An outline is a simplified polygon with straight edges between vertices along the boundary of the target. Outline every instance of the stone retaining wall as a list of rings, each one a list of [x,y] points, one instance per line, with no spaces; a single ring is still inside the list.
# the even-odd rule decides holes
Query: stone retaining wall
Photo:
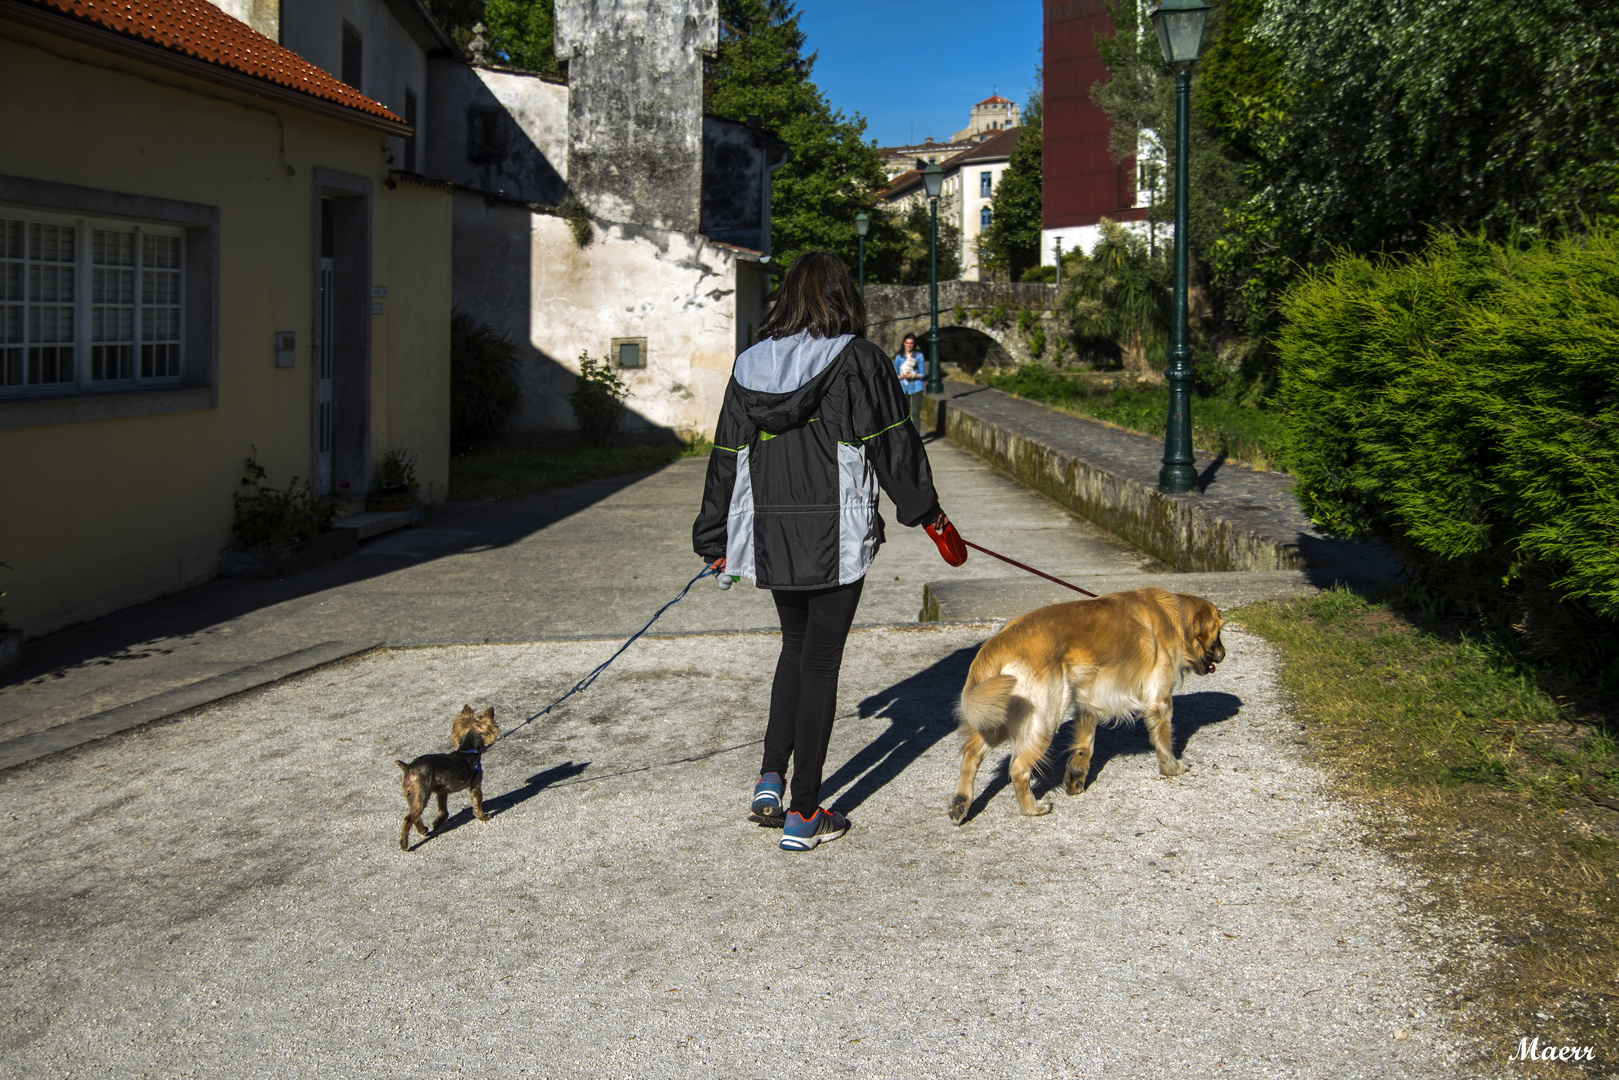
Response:
[[[1296,538],[1288,539],[1285,529],[1262,529],[1219,511],[1232,508],[1224,504],[1212,506],[1204,495],[1164,495],[1145,476],[1132,477],[1070,451],[1053,447],[1034,435],[974,414],[973,408],[949,397],[923,397],[924,428],[939,432],[1028,485],[1180,571],[1268,571],[1302,569],[1312,565]]]

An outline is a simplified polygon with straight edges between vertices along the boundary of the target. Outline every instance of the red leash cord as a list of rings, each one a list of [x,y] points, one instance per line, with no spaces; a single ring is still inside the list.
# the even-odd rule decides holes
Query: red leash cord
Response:
[[[1099,595],[1071,583],[1033,568],[1015,560],[986,548],[963,538],[962,543],[971,548],[1039,577],[1080,593],[1088,597],[1095,598]]]
[[[945,561],[952,566],[962,566],[967,558],[966,548],[972,548],[1024,571],[1092,598],[1099,595],[962,538],[953,523],[944,518],[945,522],[941,529],[935,523],[924,526],[925,531],[935,543]]]

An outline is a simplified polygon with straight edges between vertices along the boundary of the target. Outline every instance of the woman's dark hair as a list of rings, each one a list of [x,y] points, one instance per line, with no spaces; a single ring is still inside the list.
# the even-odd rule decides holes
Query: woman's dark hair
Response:
[[[803,331],[818,339],[846,335],[865,336],[866,310],[852,276],[842,258],[828,251],[807,252],[795,260],[787,273],[774,306],[759,328],[759,338],[784,338]]]
[[[903,348],[904,343],[908,341],[915,342],[919,344],[919,340],[916,334],[912,333],[908,333],[903,336],[901,343]]]

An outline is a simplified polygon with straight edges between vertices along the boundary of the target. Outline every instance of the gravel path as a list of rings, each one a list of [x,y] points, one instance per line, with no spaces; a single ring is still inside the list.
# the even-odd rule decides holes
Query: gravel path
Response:
[[[489,824],[471,820],[465,795],[452,796],[452,827],[404,855],[395,844],[403,805],[392,759],[443,748],[451,715],[465,701],[494,704],[505,724],[558,692],[611,649],[604,641],[414,649],[372,655],[0,775],[10,822],[0,848],[1,1059],[12,1076],[815,1077],[1456,1077],[1458,1037],[1444,1027],[1427,963],[1441,932],[1405,911],[1418,886],[1357,840],[1358,826],[1299,752],[1264,643],[1228,630],[1229,663],[1177,697],[1176,730],[1193,772],[1162,781],[1140,726],[1102,733],[1094,787],[1040,820],[1019,817],[997,758],[986,761],[976,817],[956,830],[944,810],[959,758],[949,709],[973,651],[993,626],[858,630],[849,645],[827,797],[852,815],[850,835],[809,855],[789,855],[742,815],[757,765],[762,687],[778,642],[765,633],[676,637],[639,642],[577,705],[503,743],[488,759]]]

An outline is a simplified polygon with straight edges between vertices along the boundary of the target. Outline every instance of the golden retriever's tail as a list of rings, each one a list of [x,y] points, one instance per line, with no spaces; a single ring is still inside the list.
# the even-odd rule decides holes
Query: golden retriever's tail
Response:
[[[995,732],[1006,726],[1011,696],[1017,684],[1016,676],[1002,672],[963,689],[957,711],[959,719],[967,730],[984,734]]]

